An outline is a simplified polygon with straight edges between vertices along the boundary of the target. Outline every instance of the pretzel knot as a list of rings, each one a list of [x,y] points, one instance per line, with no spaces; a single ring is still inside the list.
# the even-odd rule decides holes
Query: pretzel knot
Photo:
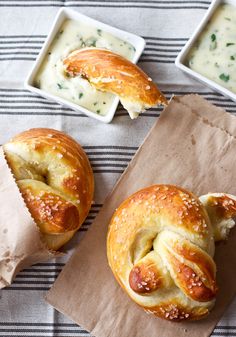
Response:
[[[227,221],[226,217],[222,221],[222,215],[226,215],[222,210],[228,207],[228,218],[236,213],[236,200],[234,196],[220,195],[203,196],[203,200],[207,207],[193,194],[181,188],[170,185],[155,185],[142,190],[129,197],[116,211],[110,223],[107,240],[107,253],[110,266],[117,280],[133,300],[147,311],[167,320],[177,321],[202,318],[207,314],[214,304],[217,291],[216,278],[216,267],[213,258],[215,246],[214,236],[218,225],[223,221],[225,224],[223,233],[233,226],[231,219]],[[209,218],[206,208],[211,210]],[[211,201],[215,198],[220,203]],[[213,228],[212,221],[214,217],[215,223]]]

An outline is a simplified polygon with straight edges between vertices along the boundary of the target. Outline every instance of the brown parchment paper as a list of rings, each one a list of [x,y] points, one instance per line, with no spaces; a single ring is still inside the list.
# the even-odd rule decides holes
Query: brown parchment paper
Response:
[[[41,240],[40,233],[27,208],[20,193],[15,181],[7,164],[2,147],[0,147],[0,289],[11,284],[16,274],[21,270],[33,264],[47,260],[53,257],[55,254],[48,251]]]
[[[214,327],[235,294],[236,290],[236,229],[232,230],[230,238],[226,244],[221,244],[217,246],[215,258],[218,268],[217,280],[220,289],[214,309],[206,319],[195,322],[176,323],[168,322],[147,314],[128,297],[116,282],[108,266],[106,255],[106,234],[109,221],[116,207],[127,197],[132,193],[146,186],[157,183],[166,183],[180,185],[200,195],[210,192],[225,192],[236,194],[235,168],[236,160],[236,118],[223,110],[212,105],[197,95],[188,95],[180,97],[174,97],[152,129],[127,169],[108,198],[89,231],[59,276],[53,287],[47,295],[47,301],[74,321],[98,337],[191,337],[205,337],[210,335]]]

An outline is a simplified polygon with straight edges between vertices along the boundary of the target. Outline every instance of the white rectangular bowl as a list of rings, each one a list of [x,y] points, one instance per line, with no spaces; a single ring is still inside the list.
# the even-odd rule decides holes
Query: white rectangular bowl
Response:
[[[37,88],[33,85],[35,77],[44,59],[51,44],[59,30],[63,22],[67,19],[71,19],[77,21],[79,21],[103,30],[122,40],[127,42],[134,46],[136,50],[133,57],[131,61],[135,64],[137,62],[144,49],[145,45],[145,40],[139,36],[126,32],[103,23],[81,14],[76,11],[69,9],[65,8],[61,8],[58,12],[54,20],[52,27],[36,60],[29,74],[24,83],[25,87],[29,90],[44,97],[55,101],[72,109],[76,111],[81,112],[88,116],[96,119],[105,123],[109,123],[113,118],[117,107],[119,102],[119,97],[114,98],[113,104],[107,114],[104,116],[99,115],[94,112],[87,109],[79,105]]]
[[[217,83],[209,79],[188,67],[183,63],[186,61],[186,57],[191,49],[194,45],[199,36],[204,29],[208,22],[219,5],[223,3],[228,3],[236,6],[236,0],[213,0],[206,13],[202,20],[196,29],[191,37],[181,51],[177,57],[175,61],[175,65],[180,69],[196,79],[219,92],[235,101],[236,101],[236,94]]]

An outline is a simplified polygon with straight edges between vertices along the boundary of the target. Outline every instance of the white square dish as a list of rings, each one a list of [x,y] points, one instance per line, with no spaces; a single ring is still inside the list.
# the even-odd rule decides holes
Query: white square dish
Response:
[[[175,61],[175,65],[180,69],[196,79],[219,92],[235,101],[236,101],[236,95],[235,93],[212,80],[204,76],[188,67],[185,63],[187,56],[197,40],[209,21],[219,5],[224,4],[230,4],[236,7],[236,0],[213,0],[206,13],[202,20],[196,29],[191,37],[181,51],[177,57]]]
[[[103,23],[81,14],[73,10],[65,8],[61,8],[58,12],[53,23],[52,27],[36,60],[29,74],[24,83],[25,87],[29,90],[44,97],[57,102],[63,105],[67,106],[76,111],[81,112],[88,116],[96,119],[105,123],[109,123],[113,118],[117,107],[119,102],[119,98],[115,97],[109,110],[106,115],[100,115],[79,105],[41,89],[34,86],[34,80],[37,73],[42,63],[43,62],[52,42],[58,33],[60,28],[64,21],[68,19],[77,21],[85,23],[96,28],[96,29],[100,29],[132,45],[135,49],[135,51],[131,61],[135,64],[137,62],[144,49],[145,45],[145,40],[139,36],[126,32]]]

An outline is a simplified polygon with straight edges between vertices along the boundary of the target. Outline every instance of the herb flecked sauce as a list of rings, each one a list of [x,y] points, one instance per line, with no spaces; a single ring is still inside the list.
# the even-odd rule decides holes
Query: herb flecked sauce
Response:
[[[211,80],[212,80],[233,92],[236,93],[236,7],[229,4],[222,4],[217,9],[194,45],[187,57],[187,64],[190,68]]]
[[[104,48],[112,51],[130,60],[132,59],[135,49],[132,45],[104,31],[77,21],[71,20],[66,20],[63,24],[51,45],[45,58],[35,78],[34,85],[43,90],[50,93],[82,106],[100,115],[106,115],[112,105],[114,98],[113,94],[106,93],[99,91],[92,87],[88,81],[78,76],[73,78],[66,75],[63,65],[63,59],[68,56],[69,53],[77,49],[88,47]]]

